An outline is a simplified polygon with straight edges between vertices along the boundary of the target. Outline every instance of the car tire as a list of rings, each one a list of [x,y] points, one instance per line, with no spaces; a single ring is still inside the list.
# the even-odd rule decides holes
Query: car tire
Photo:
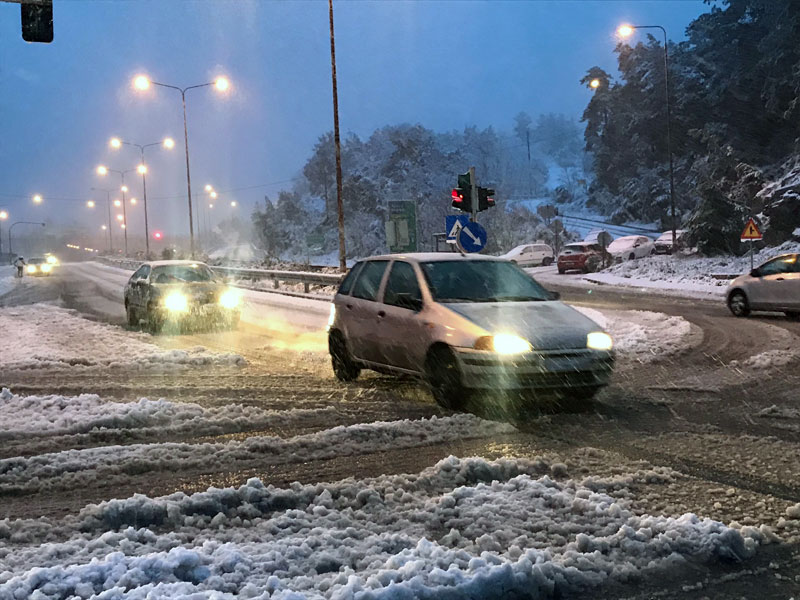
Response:
[[[349,352],[345,338],[339,331],[333,331],[329,337],[329,350],[333,370],[336,377],[339,381],[348,382],[355,380],[359,376],[361,369],[352,359]]]
[[[796,321],[800,320],[800,312],[794,311],[786,311],[785,314],[787,318],[791,320]]]
[[[436,403],[443,408],[457,410],[462,409],[466,400],[466,390],[462,384],[460,370],[456,359],[451,349],[440,345],[430,350],[426,361],[425,368],[426,379]]]
[[[553,262],[553,258],[551,257],[544,257],[542,261],[542,266],[550,266]]]
[[[751,312],[747,298],[744,292],[740,290],[736,290],[730,294],[727,301],[728,307],[732,314],[737,317],[747,317]]]
[[[163,329],[164,325],[164,321],[152,307],[148,307],[146,322],[147,320],[147,330],[153,335],[157,335],[161,333]]]
[[[125,305],[127,325],[131,328],[136,327],[139,325],[138,317],[134,309],[127,303]]]
[[[631,253],[628,257],[629,261],[630,259],[631,261],[636,259],[635,253]]]
[[[565,269],[559,267],[558,270],[558,274],[562,275],[566,273]]]

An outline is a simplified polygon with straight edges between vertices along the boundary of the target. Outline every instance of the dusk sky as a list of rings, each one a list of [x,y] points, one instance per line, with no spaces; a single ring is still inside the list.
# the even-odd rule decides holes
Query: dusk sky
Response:
[[[158,81],[182,87],[210,81],[219,74],[229,78],[233,88],[225,95],[204,87],[187,93],[193,194],[202,196],[205,183],[212,183],[224,199],[215,208],[218,217],[231,215],[230,200],[237,200],[239,213],[246,217],[266,193],[273,197],[299,173],[318,136],[332,128],[330,64],[327,2],[171,1],[93,2],[54,0],[55,41],[51,44],[26,44],[20,37],[20,6],[0,2],[0,207],[9,211],[12,220],[47,220],[53,224],[87,223],[95,230],[105,221],[105,211],[87,209],[85,200],[105,198],[90,191],[90,186],[119,188],[119,176],[97,177],[95,167],[101,163],[115,169],[131,169],[138,165],[138,149],[110,150],[110,136],[145,144],[170,136],[177,142],[174,150],[148,149],[148,192],[152,227],[185,234],[186,188],[180,94],[160,87],[141,93],[131,87],[132,76],[143,73]],[[408,122],[440,130],[462,129],[467,124],[508,130],[516,113],[562,112],[578,119],[591,93],[577,82],[593,64],[615,73],[614,30],[620,22],[664,25],[673,41],[683,39],[686,24],[710,7],[699,0],[684,1],[588,2],[334,2],[341,128],[365,137],[380,126]],[[131,232],[142,229],[136,208],[129,217]],[[132,194],[141,197],[140,178],[131,173]],[[30,202],[36,192],[45,198],[39,207]]]

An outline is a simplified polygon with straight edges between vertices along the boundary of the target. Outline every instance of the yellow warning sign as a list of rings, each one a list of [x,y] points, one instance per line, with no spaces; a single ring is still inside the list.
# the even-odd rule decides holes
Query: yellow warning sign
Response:
[[[750,218],[745,227],[741,235],[741,240],[762,240],[762,235],[756,224],[752,218]]]

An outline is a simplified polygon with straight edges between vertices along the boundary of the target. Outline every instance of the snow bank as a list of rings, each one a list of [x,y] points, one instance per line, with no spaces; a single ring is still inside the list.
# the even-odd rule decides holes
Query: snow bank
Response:
[[[186,350],[164,350],[148,342],[152,339],[148,334],[126,331],[118,327],[86,320],[71,310],[43,304],[0,309],[0,341],[2,348],[0,355],[0,369],[47,369],[60,368],[79,369],[116,367],[157,370],[203,366],[243,366],[246,360],[235,354],[216,354],[200,346]]]
[[[103,440],[124,439],[132,429],[141,434],[154,433],[161,435],[213,435],[232,432],[282,427],[316,418],[329,420],[337,413],[333,407],[314,409],[295,409],[284,411],[265,411],[259,408],[234,404],[208,408],[192,403],[171,402],[164,399],[154,400],[143,398],[135,402],[108,402],[93,394],[84,394],[76,397],[54,396],[21,396],[12,394],[7,388],[0,391],[0,441],[62,435],[74,435],[103,431]]]
[[[42,520],[0,522],[0,598],[195,599],[310,599],[353,600],[411,598],[530,598],[591,594],[589,590],[609,581],[633,581],[668,573],[682,564],[749,558],[766,536],[754,527],[736,529],[690,514],[675,518],[636,514],[624,503],[573,480],[553,481],[546,461],[462,459],[450,457],[419,474],[387,476],[366,480],[274,488],[254,478],[239,488],[213,489],[189,496],[180,493],[156,499],[140,496],[88,506],[79,514],[51,524]]]
[[[511,425],[482,420],[470,414],[459,414],[453,416],[427,419],[364,423],[337,427],[289,438],[269,436],[252,436],[243,441],[198,444],[180,443],[163,443],[104,446],[0,460],[0,488],[7,493],[81,488],[101,482],[106,485],[118,481],[126,481],[128,473],[159,472],[186,472],[193,469],[203,469],[209,464],[228,465],[231,470],[246,468],[263,468],[267,465],[286,464],[364,454],[374,452],[415,448],[429,445],[511,433],[515,431]]]
[[[785,350],[770,350],[757,354],[751,356],[744,360],[740,361],[735,360],[728,363],[733,367],[742,367],[751,368],[757,370],[769,370],[785,366],[792,362],[796,361],[800,356],[797,351],[790,349]]]
[[[596,322],[614,337],[615,348],[622,357],[641,362],[651,362],[679,353],[691,345],[692,326],[689,322],[678,316],[669,316],[663,313],[647,311],[614,311],[608,310],[600,311],[586,307],[574,306],[574,308]]]

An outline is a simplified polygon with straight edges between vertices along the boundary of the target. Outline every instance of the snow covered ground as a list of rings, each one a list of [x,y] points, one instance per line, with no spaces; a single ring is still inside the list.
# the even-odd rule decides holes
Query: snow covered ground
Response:
[[[604,583],[665,575],[683,564],[748,558],[770,537],[769,531],[751,527],[735,528],[687,514],[677,518],[637,514],[629,504],[602,491],[608,486],[623,497],[628,487],[650,478],[670,478],[668,470],[643,472],[612,481],[571,479],[544,460],[496,460],[448,458],[420,473],[276,488],[253,478],[244,486],[154,498],[139,495],[88,506],[77,515],[53,522],[47,519],[0,521],[0,598],[195,599],[338,599],[544,597],[566,593],[583,593]]]
[[[18,281],[13,275],[13,266],[0,266],[0,297],[12,290],[14,286]]]
[[[155,370],[207,366],[242,366],[246,361],[238,354],[212,353],[201,346],[185,350],[164,350],[151,343],[152,337],[147,334],[128,331],[107,324],[90,321],[78,315],[75,311],[47,304],[35,304],[23,306],[0,308],[0,368],[4,370],[31,369],[94,369],[111,367]]]

